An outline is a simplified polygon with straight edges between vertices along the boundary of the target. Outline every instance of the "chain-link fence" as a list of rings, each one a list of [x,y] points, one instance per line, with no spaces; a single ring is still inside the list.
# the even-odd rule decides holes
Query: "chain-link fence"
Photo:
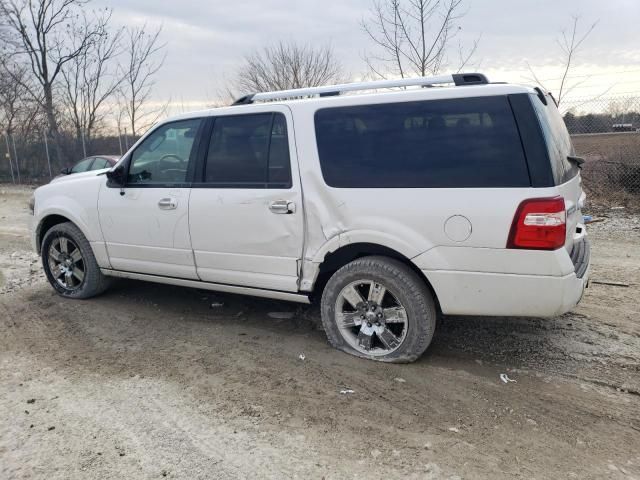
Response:
[[[585,158],[582,173],[584,187],[593,202],[607,205],[640,206],[640,97],[601,97],[593,99],[577,99],[563,103],[560,107],[574,144],[577,154]]]
[[[12,133],[0,132],[0,182],[19,184],[44,184],[60,173],[61,169],[72,166],[85,157],[100,155],[121,155],[137,140],[130,135],[102,136],[78,141],[74,136],[64,133],[60,135],[57,146],[42,132],[33,130],[27,133]]]

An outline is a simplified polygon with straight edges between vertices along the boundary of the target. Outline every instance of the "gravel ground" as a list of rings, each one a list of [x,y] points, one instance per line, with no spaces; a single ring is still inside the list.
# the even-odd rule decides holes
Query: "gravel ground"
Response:
[[[582,303],[571,313],[552,319],[446,317],[440,326],[430,350],[412,365],[386,365],[360,360],[330,349],[317,325],[317,308],[124,280],[102,296],[88,301],[69,301],[56,296],[44,280],[38,258],[29,250],[26,203],[30,191],[0,186],[0,479],[32,479],[179,478],[183,479],[282,478],[400,478],[415,479],[588,478],[640,479],[640,218],[621,209],[597,212],[605,220],[591,225],[594,281],[624,283],[627,287],[592,283]],[[517,382],[500,382],[502,373]]]

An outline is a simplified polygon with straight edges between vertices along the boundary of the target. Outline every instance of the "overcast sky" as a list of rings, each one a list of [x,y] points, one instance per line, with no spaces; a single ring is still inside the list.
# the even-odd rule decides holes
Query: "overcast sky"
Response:
[[[280,39],[315,44],[330,44],[347,72],[355,77],[367,71],[361,56],[372,45],[360,27],[361,20],[367,16],[373,0],[187,0],[173,1],[143,0],[93,0],[92,5],[113,7],[115,22],[121,24],[163,26],[162,38],[167,44],[166,62],[159,75],[155,96],[159,101],[171,97],[175,110],[200,108],[215,101],[217,94],[232,75],[245,54]],[[585,81],[572,92],[573,97],[589,97],[609,90],[607,95],[640,92],[640,0],[467,0],[468,13],[458,22],[461,29],[460,40],[469,42],[481,35],[480,44],[475,57],[476,66],[471,68],[484,72],[494,81],[523,81],[528,77],[527,62],[534,66],[539,78],[543,79],[553,89],[560,75],[560,50],[555,42],[562,29],[570,27],[572,15],[580,15],[583,28],[598,20],[598,25],[586,42],[576,62],[576,80]]]

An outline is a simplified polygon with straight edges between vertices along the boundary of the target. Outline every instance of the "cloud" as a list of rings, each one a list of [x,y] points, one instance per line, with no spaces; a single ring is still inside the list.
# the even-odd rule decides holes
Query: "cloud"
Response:
[[[158,80],[155,94],[158,99],[182,99],[186,103],[212,103],[245,55],[254,49],[279,40],[292,40],[314,44],[331,44],[347,70],[356,76],[366,70],[361,54],[371,46],[359,23],[368,13],[372,0],[232,0],[182,0],[178,2],[159,2],[155,0],[136,0],[118,1],[96,0],[91,5],[113,7],[115,21],[125,24],[142,24],[163,25],[163,39],[167,44],[167,60]],[[600,73],[594,84],[621,82],[618,74],[608,78],[605,73],[640,69],[640,54],[637,46],[637,25],[640,20],[640,0],[583,0],[577,1],[537,0],[533,2],[506,0],[468,0],[468,13],[460,21],[460,41],[469,42],[482,35],[476,58],[481,70],[490,72],[496,80],[522,80],[526,78],[527,62],[544,72],[544,76],[552,78],[559,61],[559,50],[555,41],[561,29],[569,27],[572,15],[579,14],[585,27],[595,21],[600,21],[577,60],[579,74]],[[624,74],[625,89],[640,87],[640,75]]]

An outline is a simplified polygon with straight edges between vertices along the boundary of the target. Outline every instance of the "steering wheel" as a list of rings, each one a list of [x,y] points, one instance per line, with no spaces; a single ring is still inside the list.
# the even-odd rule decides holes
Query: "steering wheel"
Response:
[[[164,154],[158,162],[158,173],[163,172],[167,173],[171,170],[178,169],[182,168],[185,164],[185,161],[176,154]]]

